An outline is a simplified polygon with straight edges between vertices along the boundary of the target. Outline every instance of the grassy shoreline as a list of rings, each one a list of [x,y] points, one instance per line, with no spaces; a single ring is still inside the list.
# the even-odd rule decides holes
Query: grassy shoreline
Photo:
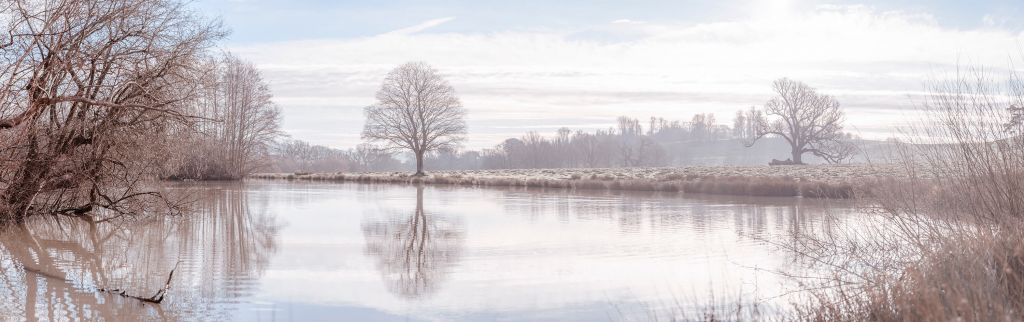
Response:
[[[902,176],[896,167],[888,165],[817,165],[812,166],[706,167],[594,169],[535,169],[436,171],[420,177],[401,172],[329,173],[262,173],[249,176],[257,179],[376,183],[417,184],[505,187],[523,187],[604,190],[656,191],[750,196],[766,196],[847,199],[865,194],[869,183]]]

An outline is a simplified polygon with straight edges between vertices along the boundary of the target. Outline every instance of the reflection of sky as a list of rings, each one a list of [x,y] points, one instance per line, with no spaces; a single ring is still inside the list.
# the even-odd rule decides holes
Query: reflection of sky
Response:
[[[793,0],[668,1],[439,1],[345,1],[201,0],[193,5],[210,15],[220,15],[233,32],[225,47],[262,67],[284,112],[284,129],[294,137],[337,147],[348,147],[358,142],[363,121],[361,108],[373,102],[374,93],[389,70],[403,61],[425,60],[440,70],[457,89],[468,111],[469,148],[491,147],[505,137],[522,135],[528,129],[550,134],[559,126],[588,129],[608,127],[618,115],[688,120],[695,113],[714,112],[720,123],[728,123],[735,110],[763,104],[770,96],[770,81],[782,77],[796,78],[838,97],[847,111],[850,130],[872,138],[888,137],[901,122],[887,114],[910,109],[915,101],[907,97],[922,90],[924,81],[946,75],[954,64],[985,64],[1002,77],[1011,57],[1019,57],[1024,8],[1018,0],[961,1]]]
[[[383,320],[407,318],[433,320],[564,319],[566,314],[582,320],[627,314],[646,314],[675,306],[674,302],[705,304],[708,293],[731,302],[738,292],[764,297],[783,293],[783,281],[771,273],[757,273],[748,267],[771,269],[786,265],[787,255],[762,244],[756,237],[785,242],[785,233],[794,228],[792,206],[799,203],[804,226],[820,220],[822,205],[815,202],[777,199],[768,203],[736,205],[729,198],[687,199],[626,194],[622,195],[517,192],[486,189],[425,188],[424,210],[430,215],[460,222],[466,233],[460,257],[432,294],[409,300],[389,291],[372,257],[366,253],[362,224],[413,213],[416,202],[416,189],[409,186],[380,186],[373,188],[358,185],[258,183],[249,195],[254,200],[266,200],[269,210],[284,225],[278,236],[278,250],[259,283],[259,293],[242,309],[235,316],[240,320],[305,317],[295,321],[365,316]],[[773,302],[784,306],[783,298]]]

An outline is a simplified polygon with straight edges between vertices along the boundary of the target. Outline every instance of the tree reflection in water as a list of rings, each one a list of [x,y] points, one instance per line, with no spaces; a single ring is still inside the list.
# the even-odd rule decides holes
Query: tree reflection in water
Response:
[[[387,286],[390,291],[405,298],[417,298],[428,295],[435,291],[454,265],[458,262],[464,245],[464,226],[461,221],[453,220],[424,211],[423,202],[423,187],[418,185],[416,193],[416,207],[411,215],[399,215],[389,220],[364,222],[362,229],[366,242],[366,254],[373,256]]]
[[[265,269],[274,250],[277,227],[274,217],[266,213],[266,205],[252,205],[239,184],[207,188],[200,191],[195,213],[179,216],[144,216],[123,221],[99,223],[77,218],[40,218],[24,226],[6,229],[0,237],[0,316],[25,317],[27,321],[46,320],[84,320],[88,321],[157,320],[183,321],[227,319],[230,313],[223,303],[252,293],[255,282]],[[160,305],[144,304],[136,300],[98,291],[99,287],[125,290],[127,294],[148,297],[162,287],[170,271],[178,264],[167,298]]]

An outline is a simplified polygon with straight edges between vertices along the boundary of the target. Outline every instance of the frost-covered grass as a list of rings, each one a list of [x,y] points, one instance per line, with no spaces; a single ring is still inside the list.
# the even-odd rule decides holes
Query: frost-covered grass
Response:
[[[815,198],[851,198],[862,192],[858,187],[878,180],[902,176],[898,168],[886,165],[823,165],[819,166],[786,166],[722,167],[701,166],[672,168],[551,169],[514,169],[458,171],[436,171],[420,177],[401,172],[327,173],[274,173],[254,174],[252,178],[378,183],[439,184],[473,186],[529,187],[548,188],[658,191],[761,196],[801,196]]]

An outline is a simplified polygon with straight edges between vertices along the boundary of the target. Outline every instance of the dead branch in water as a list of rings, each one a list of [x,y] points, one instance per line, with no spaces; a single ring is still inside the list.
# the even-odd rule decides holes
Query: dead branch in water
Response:
[[[118,289],[110,289],[99,287],[97,287],[97,291],[109,293],[122,296],[123,297],[135,299],[144,302],[149,303],[160,304],[165,297],[170,287],[173,275],[181,261],[179,260],[171,270],[163,287],[159,290],[151,297],[148,298],[139,296],[129,295],[126,290]],[[69,282],[68,278],[63,278],[59,276],[37,269],[24,265],[23,266],[23,270],[34,273],[47,278]]]
[[[126,294],[126,290],[114,289],[110,289],[98,288],[98,290],[102,292],[106,292],[119,295],[125,297],[135,299],[144,302],[151,303],[160,304],[165,297],[170,287],[171,282],[175,271],[180,263],[179,260],[172,269],[168,275],[167,279],[163,287],[155,293],[152,297],[146,298],[138,296],[130,295]]]

